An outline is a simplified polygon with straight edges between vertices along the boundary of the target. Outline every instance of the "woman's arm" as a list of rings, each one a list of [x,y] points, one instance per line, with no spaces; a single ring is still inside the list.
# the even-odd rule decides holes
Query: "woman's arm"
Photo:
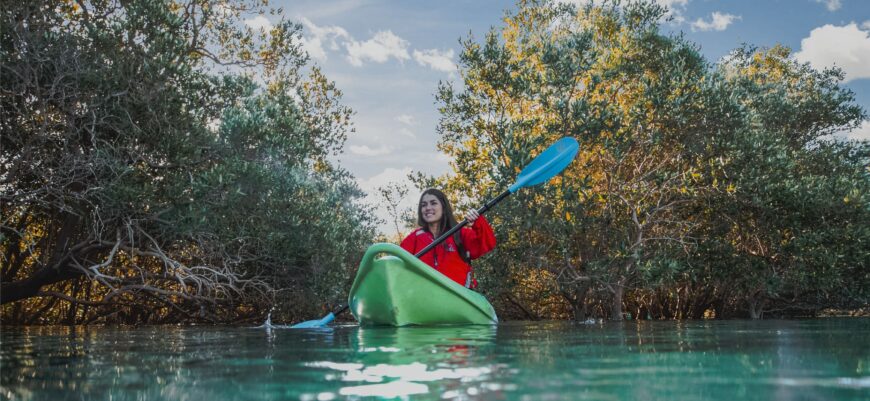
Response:
[[[471,259],[479,258],[496,247],[496,239],[492,228],[484,216],[476,216],[470,228],[463,228],[461,233],[463,244],[466,249],[470,254]]]

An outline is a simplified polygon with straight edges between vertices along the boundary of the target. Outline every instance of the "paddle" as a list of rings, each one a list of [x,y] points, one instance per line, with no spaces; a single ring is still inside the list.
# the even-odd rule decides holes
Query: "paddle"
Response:
[[[317,320],[311,320],[299,323],[290,327],[291,328],[320,328],[325,326],[334,320],[337,315],[348,309],[348,305],[339,305],[335,310],[327,315],[321,319]]]
[[[575,139],[570,137],[565,137],[556,142],[538,156],[521,171],[513,185],[496,197],[477,210],[478,214],[482,215],[491,208],[508,196],[521,188],[534,186],[548,181],[567,167],[578,153],[579,145]],[[430,244],[416,254],[415,257],[419,258],[438,245],[466,225],[468,221],[463,219],[460,223],[441,235]]]
[[[513,185],[496,197],[477,210],[478,214],[482,215],[491,208],[508,196],[522,188],[534,186],[545,182],[561,172],[572,162],[579,150],[579,145],[575,139],[570,137],[565,137],[554,143],[531,162],[521,171]],[[321,319],[308,321],[291,326],[291,328],[308,328],[323,327],[334,319],[336,315],[345,310],[348,306],[344,306]],[[438,245],[464,226],[468,224],[468,220],[464,220],[441,235],[429,245],[414,256],[419,258]]]

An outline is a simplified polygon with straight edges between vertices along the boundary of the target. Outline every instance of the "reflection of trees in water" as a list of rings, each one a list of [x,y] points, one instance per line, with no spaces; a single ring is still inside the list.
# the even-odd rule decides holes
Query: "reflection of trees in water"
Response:
[[[581,399],[613,397],[621,399],[860,399],[866,389],[868,339],[859,335],[870,330],[870,320],[827,319],[802,321],[628,322],[585,325],[567,322],[507,322],[496,327],[480,326],[434,328],[402,328],[341,326],[320,330],[171,327],[73,329],[44,327],[2,331],[2,386],[5,399],[181,399],[297,399],[305,395],[329,393],[340,397],[342,389],[367,390],[363,386],[399,382],[425,385],[430,395],[476,394],[483,398],[529,398]]]
[[[481,352],[486,353],[493,344],[498,330],[496,326],[473,326],[441,327],[402,327],[398,328],[384,327],[360,328],[357,335],[358,345],[366,364],[377,363],[406,364],[416,362],[431,364],[445,363],[455,367],[467,364],[468,359],[479,356]]]
[[[507,365],[498,360],[501,351],[496,345],[501,326],[478,325],[472,326],[438,327],[362,327],[357,334],[360,367],[354,372],[358,377],[378,380],[405,386],[409,383],[425,383],[429,395],[442,395],[474,393],[498,380],[499,375],[504,375]],[[363,381],[351,384],[365,386]],[[380,395],[373,392],[368,395]]]
[[[78,399],[82,396],[90,399],[177,399],[183,395],[197,399],[220,399],[247,394],[251,388],[272,383],[296,383],[317,382],[321,378],[300,367],[299,360],[318,360],[330,349],[345,350],[349,348],[348,340],[334,342],[335,336],[330,332],[313,333],[284,330],[271,331],[237,328],[188,328],[166,327],[144,328],[78,328],[38,327],[3,333],[2,370],[0,374],[5,395],[12,399]],[[264,392],[258,399],[280,398],[281,393]]]

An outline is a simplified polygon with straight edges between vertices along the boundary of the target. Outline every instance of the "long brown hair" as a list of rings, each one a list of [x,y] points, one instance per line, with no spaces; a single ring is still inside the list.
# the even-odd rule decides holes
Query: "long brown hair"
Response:
[[[434,195],[442,205],[442,214],[439,226],[439,232],[442,234],[454,226],[458,224],[456,220],[449,202],[445,194],[440,190],[433,188],[428,188],[421,195],[418,204],[418,217],[417,224],[425,230],[429,232],[428,223],[423,219],[422,208],[423,197],[427,195]]]
[[[440,190],[433,188],[428,188],[421,195],[418,204],[418,217],[417,224],[424,230],[428,232],[429,228],[428,223],[423,219],[422,208],[423,197],[426,195],[434,195],[442,205],[442,215],[439,226],[439,233],[442,234],[458,224],[446,195]],[[459,230],[452,235],[461,259],[470,265],[470,258],[465,248]],[[446,247],[446,242],[442,245]]]

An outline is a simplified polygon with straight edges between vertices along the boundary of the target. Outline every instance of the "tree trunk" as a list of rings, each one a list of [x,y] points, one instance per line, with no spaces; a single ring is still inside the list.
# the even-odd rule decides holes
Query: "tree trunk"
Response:
[[[572,309],[572,313],[575,321],[586,321],[588,314],[586,303],[586,296],[589,286],[584,284],[576,287],[570,296],[569,301]]]
[[[505,299],[519,309],[525,315],[526,319],[531,320],[539,320],[539,317],[537,316],[524,306],[521,302],[517,300],[509,293],[504,294]]]
[[[73,213],[65,213],[62,225],[55,236],[51,236],[53,244],[47,254],[50,255],[41,267],[28,277],[18,281],[0,283],[0,305],[35,296],[43,286],[81,276],[81,272],[69,266],[69,258],[67,254],[75,239],[80,238],[81,224],[81,218]],[[9,280],[14,279],[9,276]]]
[[[23,280],[0,284],[0,304],[4,304],[36,296],[43,286],[71,279],[82,275],[82,272],[69,268],[61,267],[56,269],[51,267],[43,267],[31,276]]]
[[[75,325],[78,308],[79,305],[75,302],[68,302],[69,305],[67,311],[66,317],[65,324],[70,325]],[[80,297],[79,293],[81,289],[81,280],[77,280],[73,282],[73,288],[69,295],[73,298],[78,298]]]
[[[763,298],[759,296],[755,296],[749,299],[749,312],[751,319],[756,320],[763,318],[763,308],[765,303]]]
[[[610,319],[615,321],[619,321],[623,320],[623,305],[624,287],[622,283],[618,283],[614,286],[613,299],[611,307],[611,314]]]

